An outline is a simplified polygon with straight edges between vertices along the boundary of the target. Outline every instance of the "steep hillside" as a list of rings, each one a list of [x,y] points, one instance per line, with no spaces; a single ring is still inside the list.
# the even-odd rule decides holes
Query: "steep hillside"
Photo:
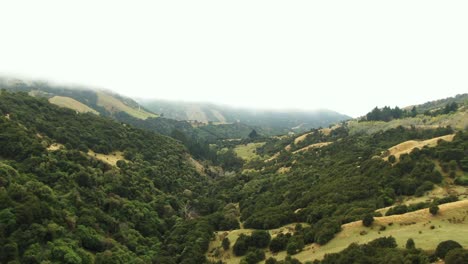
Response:
[[[214,202],[206,198],[211,179],[197,173],[183,146],[173,139],[150,132],[146,132],[90,113],[82,114],[52,105],[45,99],[33,98],[24,93],[10,93],[1,91],[0,99],[0,263],[43,263],[47,262],[58,263],[202,263],[215,222],[223,221],[223,215],[215,221],[207,216],[225,207],[222,201]]]
[[[113,117],[117,114],[121,113],[125,113],[137,119],[146,119],[152,117],[157,117],[157,115],[145,109],[133,100],[129,98],[123,97],[110,91],[96,90],[80,87],[50,85],[44,82],[24,81],[21,80],[0,78],[0,89],[5,89],[13,91],[18,91],[27,92],[33,96],[48,98],[51,102],[63,107],[67,107],[74,110],[98,113],[104,116],[109,116]]]

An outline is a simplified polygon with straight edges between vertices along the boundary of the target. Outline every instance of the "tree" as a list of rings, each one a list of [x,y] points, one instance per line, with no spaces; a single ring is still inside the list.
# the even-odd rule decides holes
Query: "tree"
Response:
[[[429,212],[433,215],[437,215],[438,211],[439,211],[439,207],[435,204],[431,205],[429,208]]]
[[[258,230],[252,233],[250,241],[250,245],[259,248],[264,248],[268,246],[270,242],[271,238],[271,236],[268,231]]]
[[[228,237],[225,237],[222,241],[222,246],[224,250],[228,250],[230,247],[230,241]]]
[[[373,216],[370,214],[366,214],[368,215],[365,215],[362,221],[363,225],[367,227],[370,227],[372,224],[374,220]]]
[[[254,139],[258,137],[258,134],[254,128],[249,134],[250,135],[248,135],[250,139]]]
[[[233,247],[233,251],[236,256],[242,256],[246,254],[249,246],[249,241],[250,237],[243,234],[241,234],[236,241]]]
[[[411,238],[409,238],[406,243],[406,249],[415,249],[415,243],[413,239]]]
[[[436,249],[435,254],[436,256],[442,259],[444,259],[447,253],[452,250],[458,248],[462,248],[462,246],[457,242],[452,240],[449,240],[439,243]]]
[[[463,249],[459,248],[455,248],[457,249],[453,249],[448,252],[447,253],[445,257],[445,263],[448,264],[466,264],[468,259],[468,250]]]

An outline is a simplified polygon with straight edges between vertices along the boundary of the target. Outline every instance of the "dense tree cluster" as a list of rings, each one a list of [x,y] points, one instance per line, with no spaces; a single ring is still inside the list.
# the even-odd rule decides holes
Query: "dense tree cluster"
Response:
[[[0,263],[19,261],[23,263],[53,262],[58,263],[203,263],[210,239],[215,228],[236,228],[238,223],[231,224],[223,212],[224,204],[221,200],[208,198],[207,191],[211,183],[207,177],[199,175],[189,164],[184,147],[173,139],[120,124],[108,119],[89,114],[77,114],[73,111],[51,105],[46,100],[32,98],[25,94],[1,92],[0,101]],[[100,161],[87,154],[88,149],[101,153],[124,152],[125,160],[120,160],[115,167]],[[51,143],[62,143],[63,148],[46,150]]]
[[[417,115],[416,107],[413,107],[410,111],[402,109],[398,107],[393,108],[386,106],[381,109],[380,110],[377,106],[370,112],[366,114],[366,120],[369,121],[383,121],[387,122],[392,120],[394,119],[398,119],[406,117],[413,117]]]

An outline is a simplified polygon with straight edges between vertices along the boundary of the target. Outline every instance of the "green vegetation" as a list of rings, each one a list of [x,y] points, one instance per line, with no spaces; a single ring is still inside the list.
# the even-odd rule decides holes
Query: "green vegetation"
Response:
[[[25,94],[2,92],[0,96],[0,200],[0,246],[3,250],[0,255],[0,262],[18,261],[26,263],[38,263],[46,261],[65,263],[147,263],[157,261],[164,263],[203,263],[210,238],[216,222],[213,213],[223,208],[223,203],[207,200],[206,190],[210,184],[210,180],[197,174],[187,161],[184,147],[170,138],[136,129],[90,114],[77,114],[73,111],[51,105],[46,100],[32,98]],[[127,162],[120,162],[116,168],[86,155],[88,148],[100,153],[123,151]],[[63,144],[65,148],[50,152],[45,148],[53,142]]]
[[[447,253],[454,249],[461,248],[463,247],[457,242],[452,240],[448,240],[440,243],[437,247],[434,254],[439,258],[444,259]]]
[[[404,196],[423,196],[437,186],[464,182],[467,174],[468,133],[448,127],[425,129],[400,126],[374,133],[354,132],[348,122],[329,129],[313,129],[297,141],[295,137],[263,138],[260,130],[249,128],[244,140],[221,140],[215,132],[229,136],[230,129],[241,124],[213,125],[196,128],[163,118],[137,119],[124,112],[97,116],[54,106],[42,97],[34,98],[26,94],[1,91],[0,99],[0,263],[41,263],[205,263],[210,241],[218,240],[218,247],[209,253],[223,255],[233,252],[233,258],[242,263],[255,263],[267,259],[267,263],[276,263],[271,254],[281,255],[282,263],[300,263],[311,252],[310,245],[318,245],[327,253],[345,250],[339,253],[327,255],[320,263],[349,263],[360,257],[367,263],[375,263],[387,259],[403,262],[427,263],[428,255],[415,247],[435,249],[434,241],[421,241],[432,233],[446,240],[461,232],[453,222],[464,228],[463,211],[448,219],[448,203],[456,201],[456,197],[448,197],[411,204],[394,206],[386,213],[406,215],[378,217],[377,209],[392,206]],[[382,159],[389,148],[407,140],[423,140],[456,133],[452,142],[441,141],[434,147],[417,148],[390,163]],[[430,223],[417,223],[419,228],[388,225],[386,218],[405,218],[414,211],[422,208]],[[454,261],[464,256],[465,252],[443,244],[438,254]],[[99,104],[92,94],[83,91],[81,100]],[[294,152],[302,147],[330,141],[320,148]],[[102,162],[100,157],[117,153],[113,163]],[[193,157],[204,163],[195,169]],[[376,239],[363,245],[349,243]],[[160,130],[170,137],[154,133]],[[353,233],[341,239],[351,229]],[[292,228],[292,223],[301,223]]]
[[[347,248],[339,253],[330,254],[326,255],[322,261],[315,261],[314,263],[328,264],[329,263],[337,264],[360,263],[415,263],[429,263],[428,256],[420,250],[414,249],[399,249],[394,238],[392,237],[383,237],[374,240],[364,245],[352,244]]]

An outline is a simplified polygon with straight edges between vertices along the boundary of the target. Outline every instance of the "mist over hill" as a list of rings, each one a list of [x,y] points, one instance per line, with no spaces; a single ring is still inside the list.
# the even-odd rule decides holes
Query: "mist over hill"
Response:
[[[179,102],[160,100],[148,100],[142,99],[137,101],[152,111],[168,118],[179,120],[194,120],[205,123],[209,123],[222,124],[239,122],[249,125],[256,126],[288,129],[299,132],[306,131],[312,128],[325,127],[333,123],[349,119],[350,117],[333,111],[324,109],[307,111],[303,110],[276,110],[232,107],[211,103]]]

